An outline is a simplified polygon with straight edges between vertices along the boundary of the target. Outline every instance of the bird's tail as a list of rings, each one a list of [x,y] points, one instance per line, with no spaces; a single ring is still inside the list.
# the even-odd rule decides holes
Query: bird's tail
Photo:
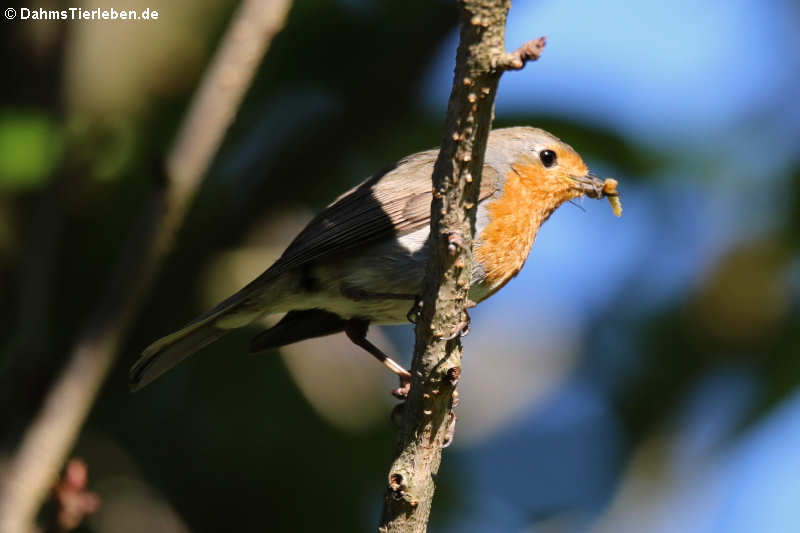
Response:
[[[154,342],[145,349],[142,354],[129,371],[129,387],[133,392],[147,385],[191,355],[235,329],[246,326],[266,310],[255,311],[247,302],[252,292],[250,285],[219,304],[211,310],[183,328]]]
[[[132,392],[145,386],[179,363],[184,359],[204,347],[220,338],[232,330],[215,326],[215,316],[193,323],[181,329],[154,342],[144,350],[141,356],[131,368],[129,374],[129,386]]]

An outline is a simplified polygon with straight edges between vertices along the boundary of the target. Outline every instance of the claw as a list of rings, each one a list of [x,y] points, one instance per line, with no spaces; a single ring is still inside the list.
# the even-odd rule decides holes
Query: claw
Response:
[[[467,335],[469,332],[469,321],[462,321],[456,326],[451,334],[447,336],[441,337],[440,336],[440,340],[450,341],[458,336],[462,337]]]
[[[392,390],[391,392],[394,397],[398,399],[405,400],[407,397],[410,390],[411,386],[410,376],[407,377],[400,374],[399,379],[400,383],[398,387]]]
[[[448,341],[453,339],[457,337],[457,336],[464,337],[469,334],[470,330],[471,319],[469,314],[466,310],[470,307],[465,303],[465,320],[460,322],[456,326],[450,335],[444,337],[440,337],[440,340]],[[474,308],[475,303],[470,300],[467,301],[471,303]]]

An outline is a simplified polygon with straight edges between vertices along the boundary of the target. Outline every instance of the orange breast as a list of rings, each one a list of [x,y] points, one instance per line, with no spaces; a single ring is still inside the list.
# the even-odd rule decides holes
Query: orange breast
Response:
[[[534,163],[517,165],[506,176],[502,195],[488,204],[489,222],[480,235],[480,242],[476,246],[474,259],[482,265],[486,273],[486,278],[483,283],[487,290],[486,297],[500,289],[521,270],[529,254],[540,226],[560,204],[573,196],[565,181],[551,178],[545,179],[542,168]]]

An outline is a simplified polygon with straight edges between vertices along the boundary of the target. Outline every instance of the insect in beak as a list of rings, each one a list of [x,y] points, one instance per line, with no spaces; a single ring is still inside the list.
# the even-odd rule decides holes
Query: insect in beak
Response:
[[[573,183],[573,187],[589,197],[598,199],[603,197],[609,195],[604,188],[606,182],[590,172],[583,176],[569,176],[569,178]],[[616,191],[610,193],[616,195]]]
[[[609,178],[604,180],[589,172],[583,176],[568,176],[573,183],[574,188],[589,197],[597,199],[607,197],[614,213],[618,218],[622,213],[622,207],[617,189],[618,184],[616,180]]]

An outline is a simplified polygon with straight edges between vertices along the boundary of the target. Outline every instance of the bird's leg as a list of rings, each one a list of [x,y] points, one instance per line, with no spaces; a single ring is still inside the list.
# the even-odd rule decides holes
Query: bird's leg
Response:
[[[366,339],[366,335],[369,323],[363,320],[353,319],[348,321],[344,331],[352,342],[365,350],[376,358],[390,370],[399,376],[400,386],[391,392],[396,397],[402,399],[406,397],[410,388],[410,380],[411,376],[410,372],[401,365],[386,355],[383,351]]]

